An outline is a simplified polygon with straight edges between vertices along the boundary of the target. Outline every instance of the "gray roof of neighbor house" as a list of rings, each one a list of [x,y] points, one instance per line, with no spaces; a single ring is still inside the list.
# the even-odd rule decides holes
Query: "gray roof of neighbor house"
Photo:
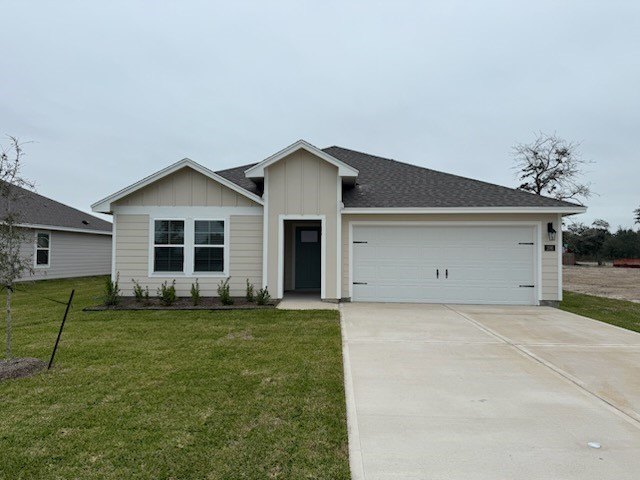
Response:
[[[99,218],[43,196],[29,190],[18,187],[12,186],[17,192],[14,207],[19,214],[18,224],[33,225],[77,229],[100,232],[112,232],[112,224]],[[7,210],[6,202],[0,200],[0,218],[3,218]]]
[[[515,189],[425,168],[336,146],[332,146],[322,150],[335,158],[357,169],[359,173],[355,187],[343,188],[343,202],[345,207],[365,208],[369,207],[390,208],[487,207],[576,207],[581,205],[534,194]],[[244,171],[255,164],[215,172],[252,193],[261,194],[260,187],[244,176]]]

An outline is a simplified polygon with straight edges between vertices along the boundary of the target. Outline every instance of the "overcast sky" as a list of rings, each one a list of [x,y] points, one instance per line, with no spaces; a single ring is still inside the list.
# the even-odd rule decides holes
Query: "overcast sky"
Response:
[[[586,176],[599,194],[588,201],[589,212],[578,219],[606,218],[614,226],[632,226],[632,210],[640,205],[640,11],[639,1],[491,1],[351,2],[347,1],[235,2],[88,2],[1,0],[0,132],[36,142],[27,146],[25,174],[37,183],[37,192],[89,212],[90,204],[186,156],[215,170],[261,160],[301,137],[321,148],[333,144],[508,186],[515,186],[510,149],[514,143],[531,141],[536,131],[555,132],[568,140],[581,142],[582,157],[594,161]]]

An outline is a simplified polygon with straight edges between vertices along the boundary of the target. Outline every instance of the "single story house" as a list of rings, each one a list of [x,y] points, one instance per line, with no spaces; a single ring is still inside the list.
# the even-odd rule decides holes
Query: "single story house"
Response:
[[[178,295],[188,295],[191,283],[197,278],[205,295],[215,295],[217,282],[229,277],[232,295],[244,295],[246,278],[257,286],[267,286],[273,298],[282,298],[286,291],[315,291],[326,301],[433,302],[536,305],[556,302],[562,299],[562,216],[585,212],[584,206],[441,172],[335,146],[321,149],[301,140],[257,163],[215,172],[186,158],[95,203],[92,211],[114,215],[113,276],[119,275],[124,294],[132,295],[132,278],[154,291],[162,282],[175,280]]]
[[[12,209],[18,214],[19,227],[25,231],[21,252],[32,261],[33,274],[27,271],[20,280],[34,280],[103,275],[111,273],[112,245],[111,223],[26,189],[13,186],[20,193],[16,193]],[[0,206],[0,219],[6,215],[7,205],[3,202]]]

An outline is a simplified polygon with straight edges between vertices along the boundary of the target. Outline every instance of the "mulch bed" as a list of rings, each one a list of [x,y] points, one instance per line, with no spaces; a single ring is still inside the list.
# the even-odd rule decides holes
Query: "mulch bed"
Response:
[[[22,378],[31,376],[46,368],[47,364],[39,359],[33,358],[15,358],[10,360],[4,360],[0,361],[0,381],[10,379]]]
[[[259,305],[255,302],[249,302],[243,297],[234,297],[234,303],[231,305],[223,305],[216,297],[202,297],[198,305],[194,306],[191,297],[179,297],[173,304],[169,306],[162,305],[159,299],[155,298],[149,299],[148,303],[142,302],[137,302],[135,297],[122,297],[119,304],[115,306],[100,305],[91,307],[87,307],[82,310],[87,311],[124,310],[222,310],[273,309],[280,302],[272,301],[266,305]]]

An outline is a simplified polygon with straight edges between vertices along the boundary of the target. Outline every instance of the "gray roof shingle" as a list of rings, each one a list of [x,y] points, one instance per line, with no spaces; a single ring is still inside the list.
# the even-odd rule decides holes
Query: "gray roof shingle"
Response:
[[[215,172],[217,174],[243,188],[248,191],[257,195],[262,195],[262,190],[255,182],[245,177],[244,171],[257,164],[254,163],[232,168]]]
[[[99,232],[112,232],[112,224],[104,220],[28,190],[14,186],[10,187],[18,190],[14,209],[19,213],[19,224],[44,225],[53,227],[74,228]],[[0,205],[0,218],[3,218],[7,210],[6,202],[2,201]]]
[[[335,158],[357,169],[359,173],[355,187],[343,189],[343,202],[346,207],[365,208],[369,207],[386,208],[490,207],[575,207],[580,205],[534,194],[515,189],[413,165],[336,146],[332,146],[322,150]],[[244,171],[255,164],[215,172],[253,193],[261,194],[260,189],[256,184],[244,176]]]

